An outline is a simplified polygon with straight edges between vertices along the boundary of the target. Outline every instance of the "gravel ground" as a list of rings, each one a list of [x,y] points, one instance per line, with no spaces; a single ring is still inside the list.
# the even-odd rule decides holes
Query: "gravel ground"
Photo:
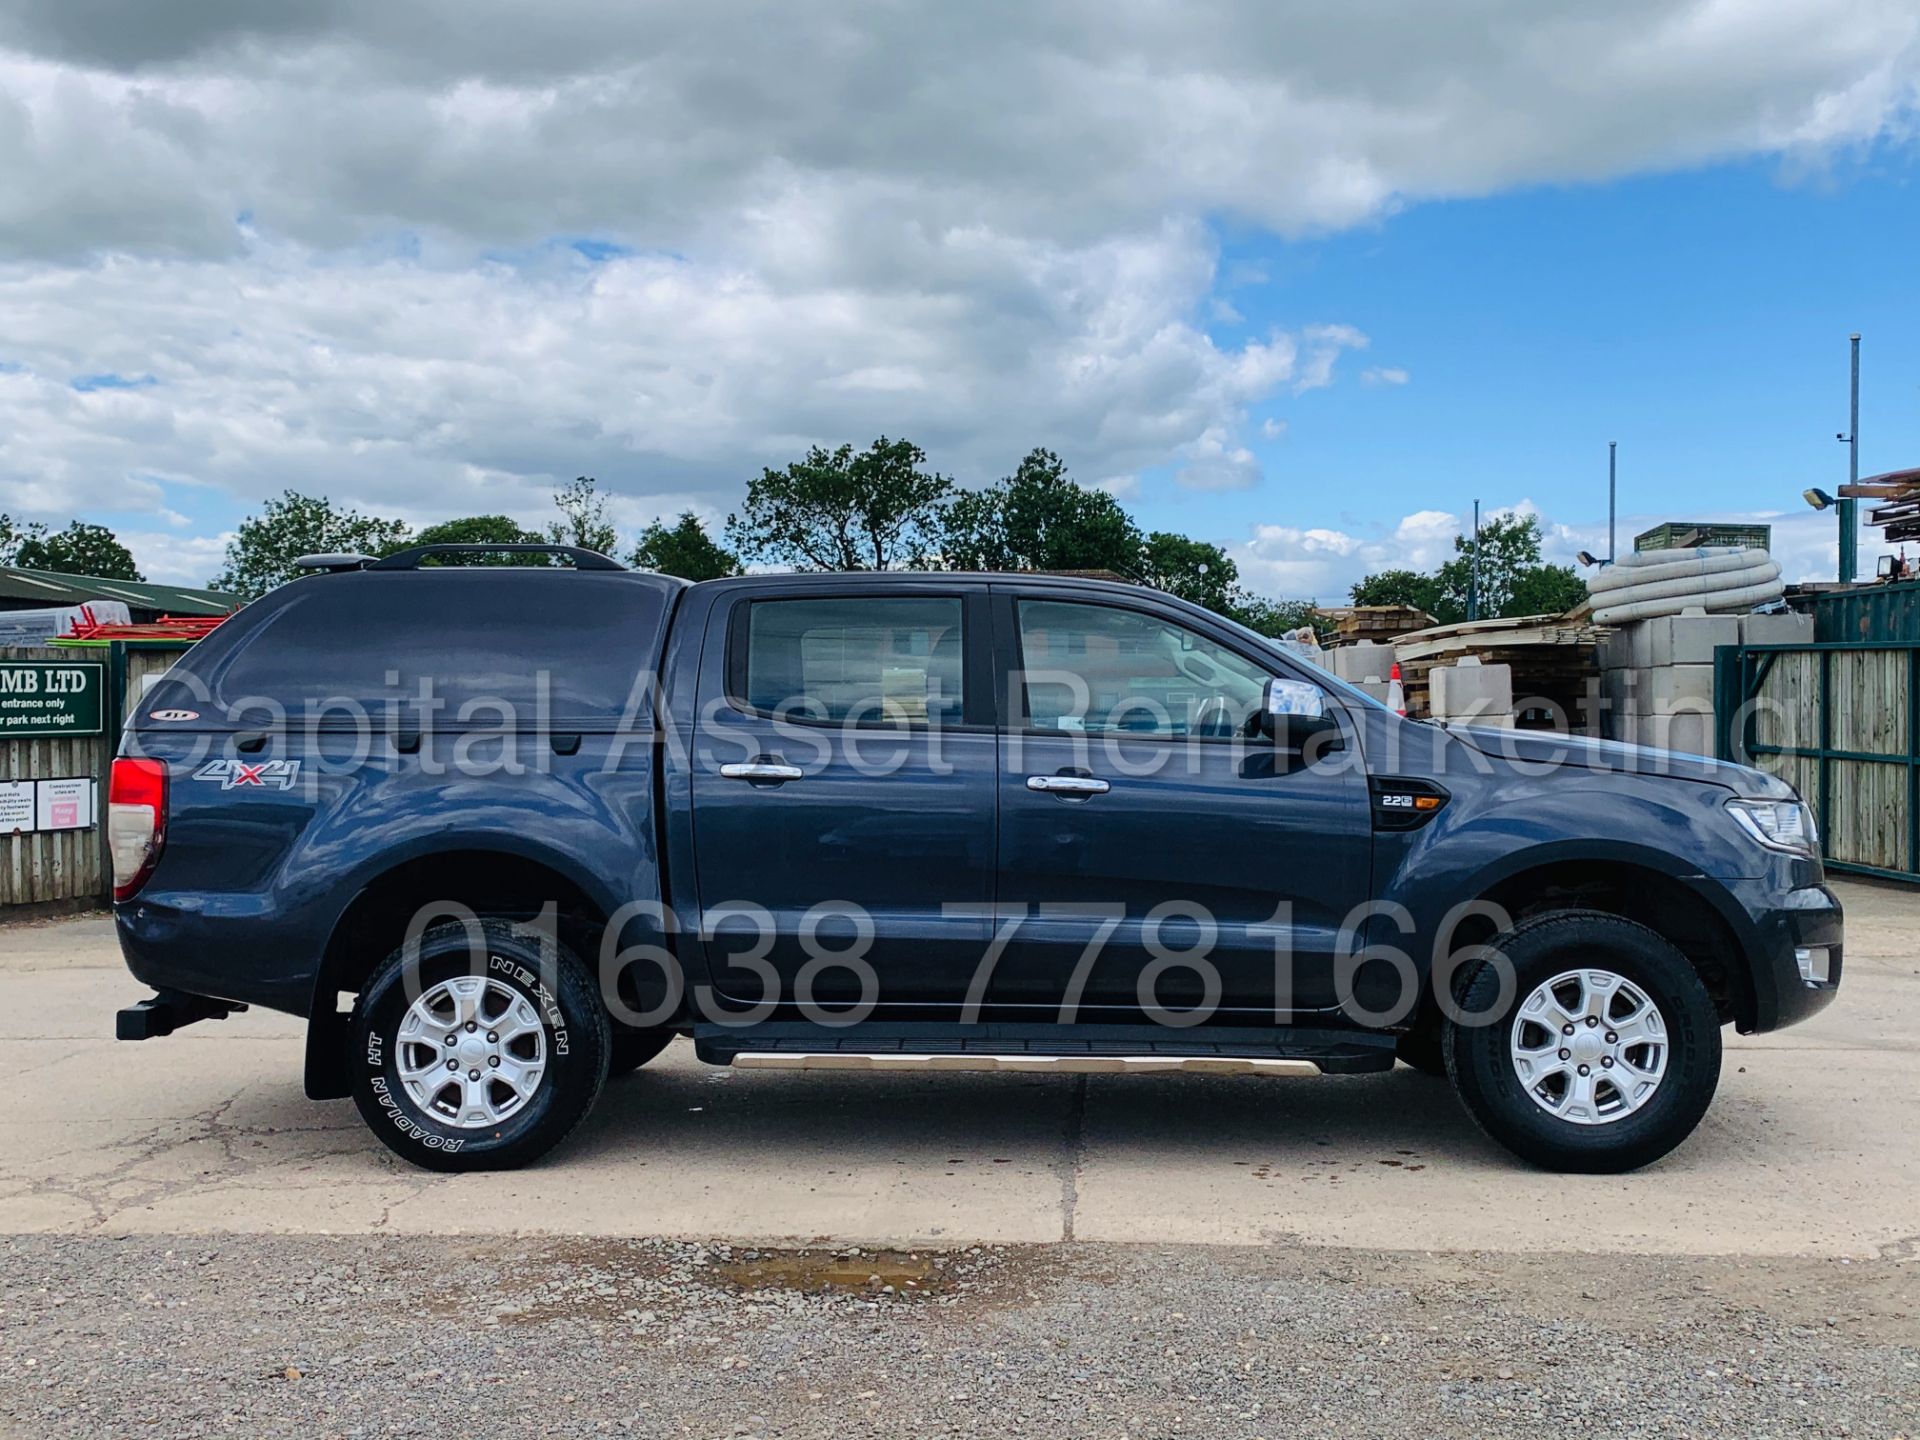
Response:
[[[1872,1262],[1418,1254],[1299,1248],[979,1247],[952,1253],[774,1252],[658,1241],[240,1237],[132,1239],[36,1237],[0,1240],[0,1430],[19,1436],[827,1436],[949,1433],[1031,1437],[1514,1435],[1912,1436],[1920,1432],[1920,1262],[1898,1256]]]

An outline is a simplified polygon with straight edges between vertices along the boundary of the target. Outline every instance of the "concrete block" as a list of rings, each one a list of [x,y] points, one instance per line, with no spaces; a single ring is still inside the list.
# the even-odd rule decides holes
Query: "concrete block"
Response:
[[[1741,643],[1753,645],[1786,644],[1814,644],[1815,628],[1813,616],[1794,612],[1774,614],[1749,614],[1738,617]]]
[[[1714,697],[1714,667],[1709,664],[1676,664],[1647,670],[1642,690],[1643,710],[1651,714],[1681,710],[1712,710]]]
[[[1601,691],[1611,708],[1618,710],[1633,708],[1638,698],[1644,691],[1644,671],[1632,668],[1621,668],[1601,672]]]
[[[1390,681],[1363,679],[1349,682],[1382,704],[1387,706],[1391,703],[1389,693],[1391,686]]]
[[[1690,614],[1655,618],[1641,623],[1647,627],[1646,664],[1651,667],[1666,666],[1712,665],[1716,646],[1737,644],[1741,638],[1739,616]]]
[[[1429,671],[1429,703],[1433,715],[1450,719],[1483,718],[1512,713],[1512,668],[1506,664],[1484,665],[1470,657],[1453,666],[1438,666]]]
[[[1652,664],[1651,653],[1651,637],[1652,621],[1635,621],[1621,628],[1625,639],[1625,664],[1630,668],[1644,670]]]
[[[1392,646],[1373,642],[1361,642],[1348,646],[1341,646],[1329,652],[1333,673],[1339,678],[1353,682],[1372,680],[1387,681],[1395,658]]]
[[[1712,714],[1695,712],[1678,712],[1637,717],[1638,743],[1657,748],[1711,757],[1714,752],[1714,728]]]
[[[1631,663],[1631,636],[1626,627],[1617,627],[1604,633],[1597,647],[1597,659],[1601,671],[1617,671],[1628,667]]]

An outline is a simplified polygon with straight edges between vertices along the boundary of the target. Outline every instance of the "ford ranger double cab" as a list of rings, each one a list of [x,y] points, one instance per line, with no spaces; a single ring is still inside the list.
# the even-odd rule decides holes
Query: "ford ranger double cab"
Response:
[[[1842,975],[1842,911],[1824,881],[1810,814],[1789,786],[1755,769],[1566,735],[1412,722],[1266,639],[1208,610],[1129,583],[1029,574],[765,574],[690,584],[557,546],[463,563],[460,548],[425,547],[378,560],[334,556],[232,615],[135,705],[109,787],[117,930],[131,974],[158,993],[120,1012],[119,1035],[144,1040],[254,1004],[305,1018],[307,1093],[353,1100],[383,1143],[424,1167],[515,1167],[547,1152],[584,1120],[603,1086],[686,1036],[700,1061],[748,1067],[1302,1076],[1412,1070],[1448,1078],[1474,1121],[1524,1160],[1568,1171],[1619,1171],[1654,1161],[1689,1136],[1715,1095],[1725,1027],[1762,1032],[1803,1020],[1831,1002]]]

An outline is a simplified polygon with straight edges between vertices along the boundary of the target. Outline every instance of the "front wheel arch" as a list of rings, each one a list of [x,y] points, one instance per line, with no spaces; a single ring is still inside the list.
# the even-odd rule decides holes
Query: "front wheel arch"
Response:
[[[1549,863],[1516,870],[1483,887],[1476,900],[1505,910],[1517,924],[1548,914],[1574,910],[1599,911],[1650,929],[1680,951],[1698,972],[1722,1024],[1732,1023],[1744,1033],[1757,1025],[1758,1004],[1754,978],[1745,949],[1723,915],[1699,888],[1669,873],[1624,860],[1557,859]],[[1464,927],[1455,944],[1464,945],[1493,939],[1491,929],[1476,933]],[[1425,1010],[1435,1009],[1431,994],[1422,999]]]

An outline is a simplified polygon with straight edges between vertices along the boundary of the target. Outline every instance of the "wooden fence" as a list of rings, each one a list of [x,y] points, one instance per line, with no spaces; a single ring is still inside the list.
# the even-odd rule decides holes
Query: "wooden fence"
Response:
[[[1915,833],[1920,824],[1920,753],[1913,721],[1917,683],[1916,646],[1891,643],[1820,644],[1797,646],[1726,647],[1717,663],[1716,700],[1723,755],[1769,770],[1791,783],[1816,811],[1825,857],[1832,867],[1909,880],[1920,879],[1920,850]]]
[[[102,698],[104,733],[93,736],[0,740],[0,783],[80,778],[94,780],[93,823],[83,828],[0,833],[0,913],[23,904],[51,908],[109,900],[112,885],[104,830],[107,772],[125,718],[150,681],[178,659],[183,649],[114,646],[109,649],[80,649],[64,647],[0,647],[0,660],[102,663],[106,690]]]

